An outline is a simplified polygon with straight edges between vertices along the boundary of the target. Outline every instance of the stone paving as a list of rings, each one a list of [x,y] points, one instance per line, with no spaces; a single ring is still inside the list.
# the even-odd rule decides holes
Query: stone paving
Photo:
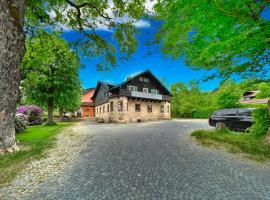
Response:
[[[166,121],[132,124],[85,124],[83,130],[94,136],[86,141],[74,160],[60,172],[42,182],[32,191],[19,198],[32,200],[43,199],[112,199],[216,199],[270,199],[270,167],[266,165],[261,165],[254,162],[240,160],[230,154],[197,145],[191,138],[189,134],[196,129],[209,128],[205,121],[183,121],[174,120]]]

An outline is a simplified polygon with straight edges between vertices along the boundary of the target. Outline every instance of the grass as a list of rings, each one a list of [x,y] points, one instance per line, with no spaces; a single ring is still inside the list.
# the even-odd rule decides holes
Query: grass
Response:
[[[55,143],[56,139],[56,135],[65,127],[75,124],[71,122],[66,122],[64,123],[60,123],[56,126],[46,126],[42,125],[29,127],[25,132],[17,134],[16,137],[19,142],[20,146],[22,146],[22,150],[9,154],[0,155],[0,186],[1,186],[11,181],[15,177],[24,169],[26,164],[33,160],[43,158],[46,154],[46,150],[52,147]]]
[[[233,153],[241,153],[248,157],[249,158],[254,159],[258,161],[264,161],[269,159],[270,157],[270,145],[264,144],[263,141],[263,137],[259,137],[251,134],[249,133],[240,133],[227,131],[205,130],[199,130],[192,133],[192,135],[203,145],[208,146],[223,147],[229,151]]]

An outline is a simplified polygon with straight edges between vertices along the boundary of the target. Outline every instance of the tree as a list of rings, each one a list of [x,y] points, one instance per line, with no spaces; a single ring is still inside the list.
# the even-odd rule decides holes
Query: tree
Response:
[[[259,86],[259,92],[256,97],[259,98],[270,98],[270,83],[268,82],[269,83],[263,82],[265,83],[260,83]]]
[[[116,66],[116,43],[119,47],[119,58],[126,59],[135,51],[137,44],[134,35],[135,31],[132,22],[139,19],[144,14],[144,0],[131,0],[127,2],[120,0],[114,0],[110,1],[106,0],[45,0],[0,0],[0,22],[1,26],[0,35],[0,44],[1,48],[0,53],[0,91],[1,95],[0,104],[0,149],[16,147],[15,136],[14,120],[16,104],[19,99],[20,70],[19,70],[25,51],[25,32],[30,36],[35,35],[37,28],[43,26],[59,27],[63,26],[81,32],[83,36],[77,41],[76,46],[81,48],[81,52],[90,57],[99,56],[102,58],[97,66],[99,70],[107,69],[111,66]],[[103,27],[114,30],[114,38],[116,42],[107,41],[95,30],[99,27]]]
[[[228,81],[223,82],[220,87],[216,94],[216,101],[220,108],[235,108],[239,107],[239,101],[242,93],[238,85],[234,82],[230,80],[226,80]]]
[[[23,60],[21,69],[23,77],[22,86],[27,96],[28,101],[42,106],[46,106],[48,110],[47,125],[53,125],[53,113],[55,107],[64,108],[74,108],[80,100],[82,92],[78,71],[79,67],[79,60],[77,54],[69,47],[68,43],[55,34],[51,34],[44,32],[39,32],[39,37],[32,38],[31,41],[27,41],[26,46],[26,53]]]
[[[162,43],[162,50],[164,54],[172,56],[174,58],[178,58],[184,54],[186,58],[186,63],[196,69],[214,70],[214,74],[207,78],[222,77],[226,79],[235,74],[245,77],[258,77],[261,79],[267,77],[270,66],[270,53],[269,49],[270,45],[270,21],[262,17],[262,12],[269,9],[270,5],[270,1],[266,0],[258,1],[242,0],[238,1],[232,0],[203,0],[199,1],[195,0],[179,0],[173,1],[159,0],[155,8],[160,19],[165,21],[156,38]]]

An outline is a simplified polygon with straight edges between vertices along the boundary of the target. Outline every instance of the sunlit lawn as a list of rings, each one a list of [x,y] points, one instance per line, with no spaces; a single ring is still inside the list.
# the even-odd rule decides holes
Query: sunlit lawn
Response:
[[[233,153],[241,153],[245,154],[249,157],[258,160],[262,161],[266,160],[270,158],[270,145],[268,145],[263,143],[263,138],[261,137],[257,137],[251,134],[247,133],[238,133],[227,131],[204,130],[200,130],[192,133],[192,137],[193,135],[202,145],[219,147],[223,147]]]
[[[10,181],[20,172],[25,168],[27,163],[32,160],[41,158],[46,155],[45,150],[52,147],[55,144],[56,138],[55,136],[65,127],[70,126],[75,123],[69,122],[60,123],[56,126],[46,126],[42,125],[30,127],[24,132],[17,135],[17,139],[23,150],[16,152],[10,154],[0,155],[0,186]]]

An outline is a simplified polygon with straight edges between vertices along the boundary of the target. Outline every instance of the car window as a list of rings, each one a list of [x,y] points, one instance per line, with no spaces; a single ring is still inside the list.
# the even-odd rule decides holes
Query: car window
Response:
[[[239,110],[238,112],[240,116],[252,116],[252,114],[251,110]]]

